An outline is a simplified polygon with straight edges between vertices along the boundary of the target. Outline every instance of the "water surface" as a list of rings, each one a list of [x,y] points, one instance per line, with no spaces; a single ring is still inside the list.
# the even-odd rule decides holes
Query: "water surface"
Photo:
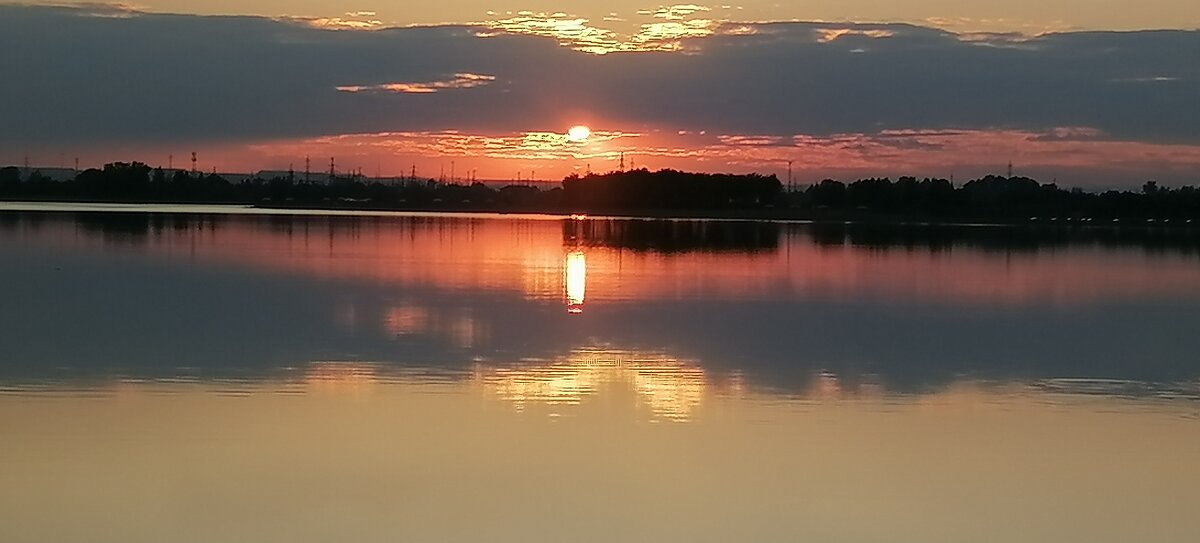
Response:
[[[1196,541],[1200,534],[1194,507],[1200,494],[1200,242],[1191,231],[844,225],[431,214],[295,214],[224,208],[132,208],[10,205],[0,212],[0,436],[0,540],[7,541],[943,541]]]

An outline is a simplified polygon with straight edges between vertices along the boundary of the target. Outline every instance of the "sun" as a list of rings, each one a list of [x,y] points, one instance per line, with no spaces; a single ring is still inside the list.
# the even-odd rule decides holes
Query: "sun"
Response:
[[[577,143],[586,141],[590,137],[592,133],[589,127],[582,125],[578,125],[570,128],[566,135],[568,141]]]

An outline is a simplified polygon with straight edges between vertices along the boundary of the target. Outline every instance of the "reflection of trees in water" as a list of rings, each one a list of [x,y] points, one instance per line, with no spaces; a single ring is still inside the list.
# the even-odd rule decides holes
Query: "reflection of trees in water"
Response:
[[[136,244],[144,243],[151,231],[152,215],[144,213],[121,213],[117,214],[101,213],[81,213],[74,216],[75,223],[81,232],[98,235],[108,242]]]
[[[818,246],[850,246],[886,250],[895,249],[940,252],[956,247],[980,250],[986,252],[1036,252],[1041,250],[1067,247],[1140,248],[1152,253],[1171,252],[1186,254],[1200,254],[1200,229],[1188,228],[1007,226],[978,226],[911,224],[865,224],[817,223],[792,226],[788,233],[805,236]]]
[[[0,212],[0,230],[7,231],[14,231],[24,226],[32,230],[36,230],[40,225],[43,218],[39,215],[27,216],[26,214],[18,213],[6,213]]]
[[[768,222],[724,222],[706,221],[590,219],[586,220],[568,220],[563,223],[563,242],[570,247],[602,247],[666,253],[705,252],[773,252],[779,249],[781,224]]]
[[[1032,252],[1062,248],[1140,248],[1149,253],[1173,253],[1200,255],[1200,227],[1166,226],[1069,226],[1065,225],[977,226],[918,224],[852,223],[782,223],[778,222],[632,219],[563,220],[562,225],[562,244],[568,247],[606,247],[668,254],[693,252],[772,253],[781,250],[784,238],[807,241],[818,246],[941,252],[960,247],[988,252]],[[57,213],[33,212],[0,213],[0,230],[37,229],[52,220],[73,222],[82,234],[94,234],[111,243],[140,244],[164,232],[209,231],[235,226],[261,230],[286,237],[306,236],[315,231],[333,238],[357,238],[369,232],[384,231],[409,235],[469,230],[488,225],[488,219],[448,216],[247,215],[206,213],[104,212]]]
[[[118,213],[106,212],[83,212],[65,215],[71,218],[82,233],[97,235],[109,243],[134,244],[145,244],[150,238],[161,235],[169,231],[178,232],[197,230],[215,231],[226,219],[220,214],[190,214],[127,212]],[[35,220],[37,213],[23,214],[24,220]]]
[[[398,216],[376,215],[302,215],[272,214],[270,215],[228,215],[225,220],[234,221],[253,229],[265,226],[268,231],[286,236],[310,234],[314,230],[333,237],[359,238],[368,233],[377,232],[411,235],[469,230],[477,227],[482,219],[450,215],[444,216]]]
[[[893,250],[942,252],[958,247],[989,252],[1029,252],[1068,247],[1141,248],[1151,253],[1168,252],[1200,255],[1200,229],[1192,228],[1010,226],[975,226],[920,224],[811,223],[795,224],[769,222],[611,219],[566,220],[563,224],[563,244],[569,247],[602,247],[666,253],[709,252],[776,252],[781,248],[781,235],[809,241],[818,246],[844,246],[884,250]]]
[[[34,229],[48,221],[57,220],[74,224],[82,234],[93,234],[111,243],[141,244],[153,237],[167,232],[208,231],[236,227],[261,230],[289,238],[295,235],[309,235],[313,230],[333,237],[356,238],[367,232],[386,229],[408,231],[412,233],[469,228],[474,222],[458,218],[313,215],[245,215],[216,213],[120,212],[103,211],[99,212],[32,212],[0,213],[0,229],[14,230],[20,227]]]

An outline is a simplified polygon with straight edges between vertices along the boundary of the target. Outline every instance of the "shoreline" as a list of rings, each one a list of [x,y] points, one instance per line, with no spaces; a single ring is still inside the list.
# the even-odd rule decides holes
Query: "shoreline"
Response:
[[[1121,219],[1051,218],[1012,219],[1008,218],[903,216],[863,212],[848,213],[829,210],[788,208],[730,209],[639,209],[576,211],[538,207],[458,206],[408,206],[403,208],[365,205],[328,205],[322,206],[229,202],[134,201],[120,200],[30,200],[0,200],[0,213],[76,212],[213,214],[281,216],[459,216],[469,218],[524,218],[546,220],[585,219],[618,220],[656,220],[866,225],[908,227],[919,226],[972,227],[1042,227],[1120,229],[1192,229],[1200,226],[1191,220]]]

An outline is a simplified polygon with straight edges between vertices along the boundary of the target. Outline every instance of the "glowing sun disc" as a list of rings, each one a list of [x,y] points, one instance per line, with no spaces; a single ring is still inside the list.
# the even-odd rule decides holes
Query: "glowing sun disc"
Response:
[[[570,128],[567,133],[567,140],[573,142],[582,142],[587,140],[591,135],[591,131],[589,127],[581,125],[578,125]]]

